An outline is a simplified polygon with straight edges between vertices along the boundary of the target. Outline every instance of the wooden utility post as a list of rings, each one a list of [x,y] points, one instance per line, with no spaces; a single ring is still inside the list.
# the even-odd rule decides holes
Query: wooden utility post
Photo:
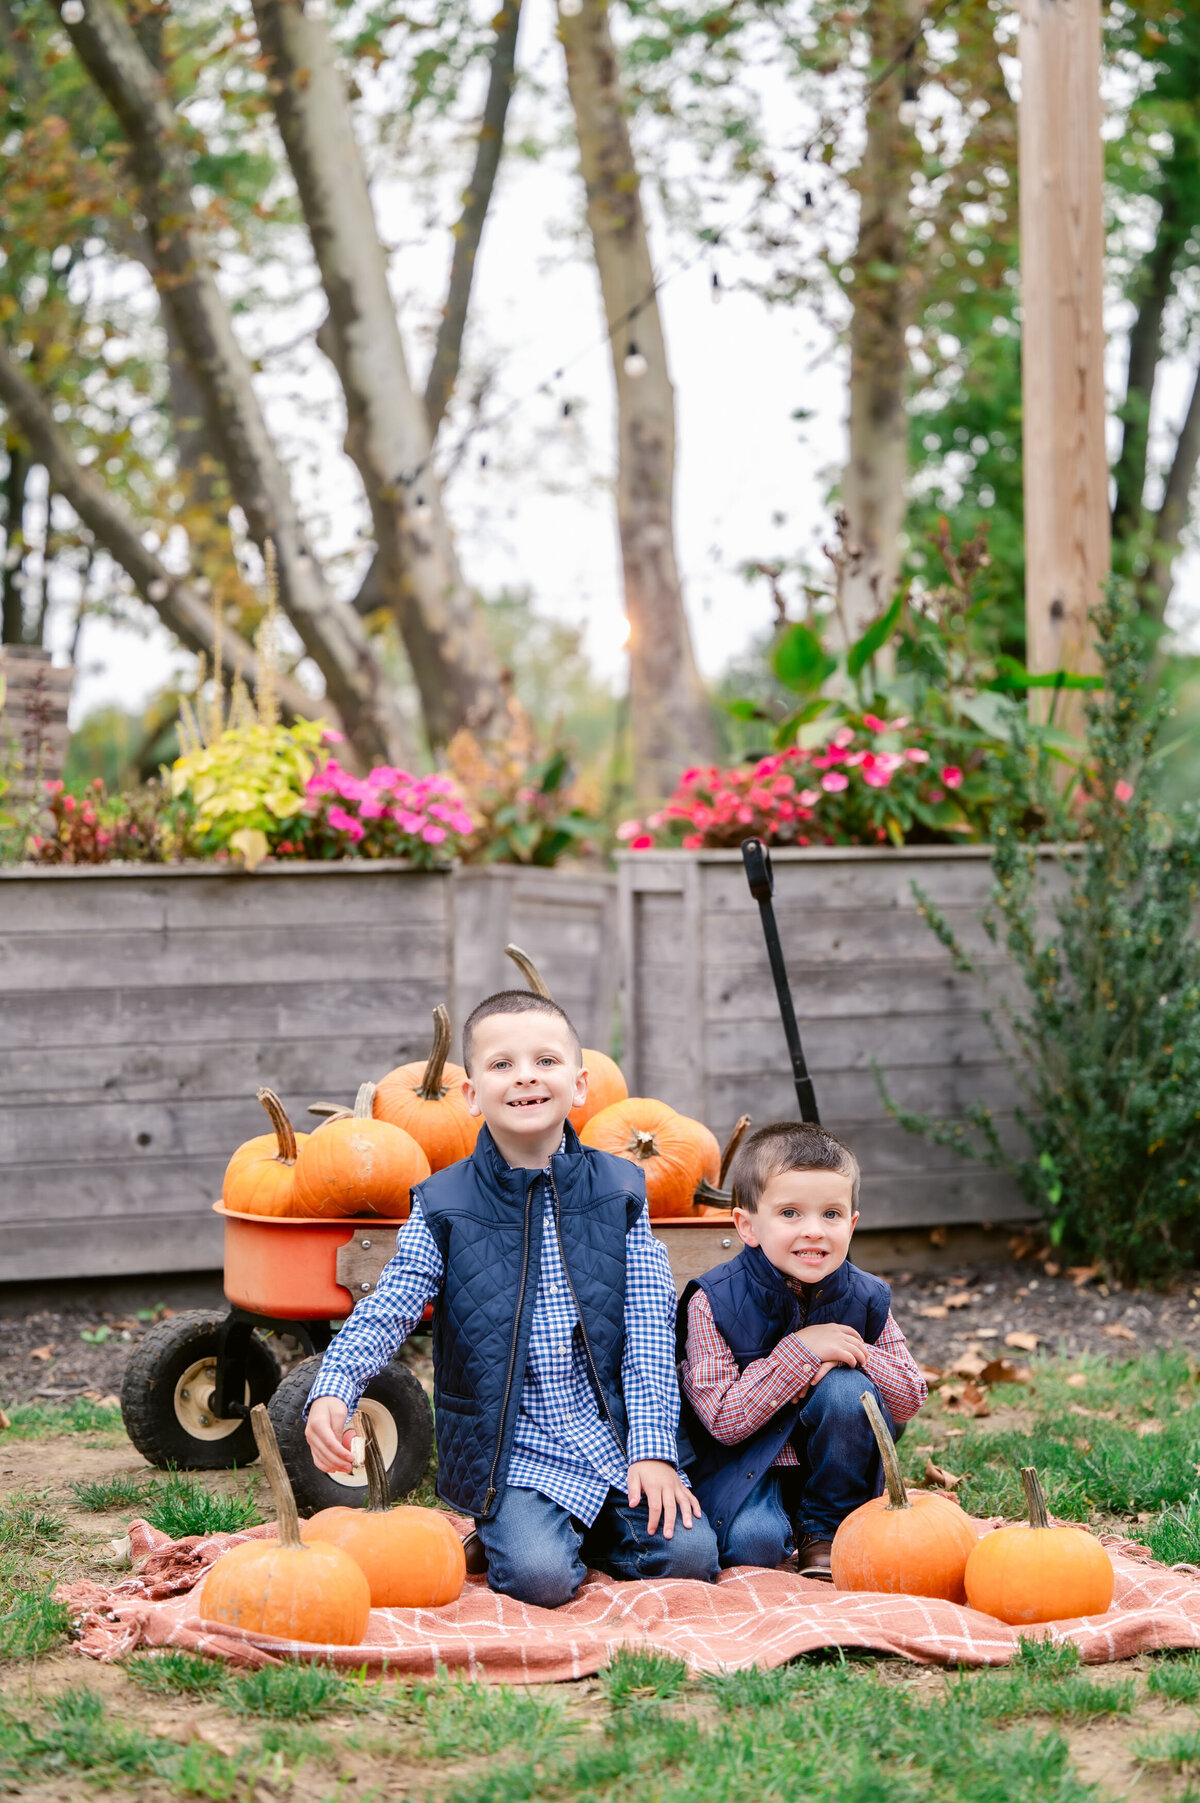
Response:
[[[1026,578],[1027,664],[1032,671],[1093,671],[1097,668],[1088,619],[1111,563],[1104,390],[1102,154],[1099,80],[1101,35],[1100,0],[1021,0],[1019,149]],[[1078,731],[1083,716],[1076,691],[1055,717]],[[1048,691],[1030,692],[1045,702]]]

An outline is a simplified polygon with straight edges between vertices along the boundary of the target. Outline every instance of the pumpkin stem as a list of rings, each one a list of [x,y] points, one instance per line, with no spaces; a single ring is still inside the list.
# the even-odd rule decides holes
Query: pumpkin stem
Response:
[[[320,1118],[323,1124],[336,1119],[352,1117],[352,1110],[343,1105],[330,1102],[316,1102],[308,1106],[307,1113]]]
[[[652,1131],[635,1129],[629,1149],[633,1156],[637,1161],[645,1163],[657,1156],[659,1151]]]
[[[291,1549],[304,1549],[305,1544],[300,1535],[298,1514],[292,1490],[281,1457],[272,1423],[265,1405],[255,1404],[251,1411],[251,1422],[260,1458],[271,1489],[276,1509],[280,1544]]]
[[[552,1000],[550,990],[529,955],[514,944],[510,943],[505,948],[506,955],[514,962],[525,978],[532,993]]]
[[[717,1188],[723,1191],[726,1185],[726,1180],[733,1157],[751,1124],[752,1117],[748,1114],[742,1114],[737,1121],[723,1150],[718,1179]]]
[[[882,1463],[889,1500],[888,1511],[907,1509],[911,1507],[894,1444],[873,1392],[867,1391],[861,1394],[860,1399],[877,1443]]]
[[[361,1413],[356,1417],[357,1430],[361,1433],[364,1444],[364,1459],[367,1483],[367,1502],[366,1507],[369,1512],[387,1512],[391,1507],[390,1490],[374,1424],[369,1414]]]
[[[366,1081],[360,1087],[357,1094],[353,1110],[353,1119],[363,1120],[372,1118],[374,1100],[376,1092],[376,1085]]]
[[[1031,1528],[1047,1529],[1051,1526],[1045,1498],[1036,1468],[1032,1467],[1022,1467],[1021,1474]]]
[[[297,1155],[297,1145],[294,1131],[281,1101],[277,1094],[269,1088],[261,1087],[256,1092],[257,1099],[268,1115],[277,1138],[277,1162],[288,1165],[294,1165]]]
[[[422,1100],[439,1100],[447,1092],[442,1078],[451,1043],[451,1027],[449,1014],[444,1005],[440,1004],[433,1009],[435,1032],[433,1044],[417,1094]]]

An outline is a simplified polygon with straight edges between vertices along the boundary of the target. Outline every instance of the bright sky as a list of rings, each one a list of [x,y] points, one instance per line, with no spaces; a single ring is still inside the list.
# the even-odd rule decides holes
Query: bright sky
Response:
[[[509,157],[503,168],[477,269],[468,362],[498,362],[489,418],[519,400],[503,427],[474,439],[448,493],[465,573],[482,592],[528,587],[540,610],[585,624],[593,661],[615,683],[623,680],[621,584],[611,481],[612,459],[611,373],[596,278],[582,246],[571,236],[580,205],[579,179],[570,157],[554,154],[535,164]],[[714,305],[707,256],[669,277],[660,295],[678,408],[677,530],[686,601],[701,667],[713,675],[773,617],[765,584],[746,585],[737,568],[745,560],[815,551],[829,531],[828,476],[845,458],[846,357],[806,305],[772,309],[750,295],[728,292]],[[322,552],[342,555],[336,580],[349,593],[368,554],[356,474],[340,449],[343,423],[335,382],[321,354],[309,347],[269,366],[261,389]],[[185,660],[149,614],[141,630],[93,619],[84,626],[72,711],[73,722],[104,701],[136,707]],[[396,186],[379,186],[375,200],[394,255],[393,280],[412,365],[421,379],[428,354],[428,323],[440,305],[449,250],[445,229],[425,230],[422,204]],[[253,348],[289,343],[321,316],[298,261],[278,274],[280,299],[301,296],[254,327]],[[1200,635],[1200,559],[1190,557],[1177,588],[1174,619]],[[549,10],[522,49],[548,80],[561,53],[549,38]],[[658,229],[653,246],[660,275],[688,262],[696,251]],[[1183,409],[1185,370],[1168,370],[1157,413],[1177,420]],[[727,291],[739,273],[720,252],[716,266]],[[55,617],[56,652],[65,653],[66,611]],[[561,367],[551,395],[532,392]],[[798,407],[813,415],[803,426],[789,418]]]

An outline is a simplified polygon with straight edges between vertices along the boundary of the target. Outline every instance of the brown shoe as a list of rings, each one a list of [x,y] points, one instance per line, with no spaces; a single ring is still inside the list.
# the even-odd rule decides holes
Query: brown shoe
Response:
[[[488,1567],[487,1555],[482,1542],[477,1532],[473,1531],[464,1538],[463,1544],[467,1573],[474,1575],[486,1574]]]
[[[832,1541],[813,1535],[805,1535],[800,1538],[797,1550],[797,1566],[799,1575],[813,1579],[832,1583],[831,1561]]]

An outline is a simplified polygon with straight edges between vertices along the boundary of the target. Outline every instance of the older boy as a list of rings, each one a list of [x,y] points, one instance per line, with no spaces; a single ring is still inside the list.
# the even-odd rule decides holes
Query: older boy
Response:
[[[890,1312],[890,1286],[851,1265],[846,1254],[858,1217],[859,1167],[851,1151],[835,1135],[815,1125],[786,1122],[759,1128],[742,1143],[731,1170],[735,1225],[745,1245],[736,1257],[688,1285],[679,1304],[678,1327],[683,1349],[684,1424],[697,1456],[690,1466],[691,1479],[717,1535],[721,1564],[776,1566],[797,1546],[800,1574],[829,1580],[831,1539],[844,1516],[879,1492],[881,1475],[876,1445],[859,1398],[871,1386],[891,1427],[914,1416],[927,1397],[927,1387]]]
[[[566,1116],[586,1095],[587,1076],[576,1031],[556,1003],[525,991],[505,991],[479,1004],[464,1026],[465,1098],[484,1123],[473,1155],[413,1188],[411,1213],[374,1294],[360,1303],[326,1355],[311,1394],[307,1436],[316,1464],[325,1471],[350,1470],[346,1424],[368,1379],[395,1353],[432,1299],[439,1496],[474,1517],[492,1589],[547,1608],[570,1601],[585,1576],[585,1560],[617,1578],[716,1577],[715,1537],[677,1467],[678,1388],[674,1360],[675,1293],[665,1253],[649,1231],[643,1174],[631,1162],[582,1147]]]

